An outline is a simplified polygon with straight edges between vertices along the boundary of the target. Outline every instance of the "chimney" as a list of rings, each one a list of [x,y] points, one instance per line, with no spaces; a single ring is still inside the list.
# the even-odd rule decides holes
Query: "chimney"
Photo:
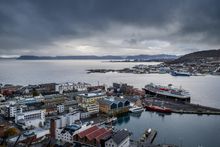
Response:
[[[54,119],[51,119],[50,122],[50,130],[51,138],[55,139],[56,127],[56,123]]]

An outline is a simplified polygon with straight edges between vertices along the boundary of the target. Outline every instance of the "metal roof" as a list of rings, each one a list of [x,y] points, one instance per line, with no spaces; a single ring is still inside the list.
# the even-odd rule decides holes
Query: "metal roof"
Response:
[[[118,145],[128,137],[130,136],[130,133],[128,131],[124,130],[120,130],[116,132],[112,137],[113,141],[117,144],[118,144]]]

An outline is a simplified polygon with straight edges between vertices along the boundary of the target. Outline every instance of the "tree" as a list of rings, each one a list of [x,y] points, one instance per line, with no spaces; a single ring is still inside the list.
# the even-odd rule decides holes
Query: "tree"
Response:
[[[39,95],[38,91],[34,88],[33,87],[33,92],[32,93],[33,97],[38,96],[39,96]]]
[[[19,130],[15,128],[9,128],[4,132],[4,136],[7,138],[11,136],[13,136],[19,134]]]

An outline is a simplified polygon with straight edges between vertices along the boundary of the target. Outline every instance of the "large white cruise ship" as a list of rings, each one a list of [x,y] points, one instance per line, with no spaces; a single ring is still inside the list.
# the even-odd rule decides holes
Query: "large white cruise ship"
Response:
[[[146,85],[144,89],[148,95],[149,94],[154,95],[160,97],[170,98],[177,99],[185,101],[190,101],[190,96],[189,92],[188,92],[185,90],[181,88],[173,88],[171,84],[170,84],[167,86],[156,85],[152,83],[151,83],[147,85]]]

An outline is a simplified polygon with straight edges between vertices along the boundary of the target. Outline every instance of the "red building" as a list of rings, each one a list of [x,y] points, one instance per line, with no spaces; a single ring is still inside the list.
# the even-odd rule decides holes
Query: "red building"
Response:
[[[100,146],[100,142],[102,138],[103,139],[107,137],[112,135],[112,131],[105,128],[100,127],[96,126],[92,126],[92,127],[79,133],[74,136],[74,140],[78,141],[82,143],[88,144],[96,146]]]

